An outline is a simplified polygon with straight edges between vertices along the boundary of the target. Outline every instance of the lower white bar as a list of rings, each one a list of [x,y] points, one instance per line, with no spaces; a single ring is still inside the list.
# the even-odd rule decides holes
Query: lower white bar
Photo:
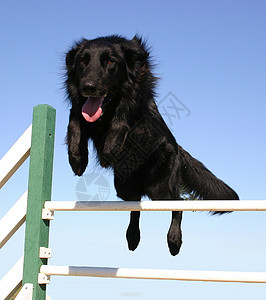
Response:
[[[91,267],[67,266],[53,266],[45,265],[41,267],[40,272],[47,275],[76,276],[102,277],[115,278],[149,279],[171,280],[194,281],[224,282],[232,282],[255,283],[266,283],[266,273],[258,272],[238,272],[216,271],[205,271],[183,270],[173,270],[139,269],[115,268]]]
[[[18,295],[16,296],[15,300],[32,300],[33,294],[33,284],[31,284],[27,283],[26,285],[25,283]]]
[[[216,200],[194,201],[189,201],[121,201],[49,201],[45,202],[45,208],[52,211],[176,211],[244,211],[266,211],[266,200],[246,200],[242,201],[224,200]]]
[[[1,280],[0,283],[0,294],[1,298],[0,299],[7,300],[17,291],[22,284],[23,272],[23,265],[24,257],[22,257],[10,270]]]

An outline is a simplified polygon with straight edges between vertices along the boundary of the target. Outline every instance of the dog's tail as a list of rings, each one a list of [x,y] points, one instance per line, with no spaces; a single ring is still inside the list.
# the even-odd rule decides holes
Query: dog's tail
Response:
[[[186,191],[193,194],[196,198],[206,200],[239,200],[237,193],[226,184],[218,178],[212,173],[200,162],[194,158],[179,145],[179,154],[181,158],[182,163],[181,174],[182,180]],[[225,212],[211,212],[214,214],[221,214]]]

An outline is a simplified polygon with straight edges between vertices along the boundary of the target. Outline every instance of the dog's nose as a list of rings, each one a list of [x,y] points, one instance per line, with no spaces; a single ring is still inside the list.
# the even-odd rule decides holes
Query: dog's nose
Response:
[[[87,96],[92,95],[94,95],[95,94],[97,90],[96,83],[92,81],[88,81],[81,85],[81,87],[82,93]]]

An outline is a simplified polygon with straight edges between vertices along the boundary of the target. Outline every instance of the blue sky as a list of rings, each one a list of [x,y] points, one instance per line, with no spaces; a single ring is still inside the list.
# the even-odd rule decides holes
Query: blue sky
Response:
[[[170,120],[166,119],[178,143],[237,191],[241,199],[266,200],[265,152],[266,148],[265,134],[266,88],[265,52],[266,4],[263,0],[187,1],[78,1],[26,1],[1,1],[0,7],[1,65],[0,75],[1,97],[0,123],[1,135],[0,158],[4,155],[16,140],[31,123],[32,109],[35,105],[46,103],[56,108],[57,114],[53,190],[53,200],[75,200],[83,198],[91,199],[95,194],[112,200],[116,199],[111,173],[97,168],[91,152],[91,162],[83,179],[73,176],[68,161],[66,148],[64,144],[69,108],[62,89],[64,69],[64,54],[74,41],[82,37],[91,38],[112,34],[121,34],[131,39],[136,33],[148,39],[154,60],[158,64],[154,71],[161,79],[157,88],[159,108],[162,114],[172,99],[181,111]],[[148,212],[142,214],[141,222],[142,240],[136,252],[129,252],[126,247],[125,232],[128,222],[128,213],[57,213],[51,227],[52,264],[144,268],[248,271],[266,271],[265,213],[235,213],[220,217],[212,217],[205,213],[185,212],[183,224],[183,247],[178,257],[171,257],[166,246],[166,235],[170,220],[170,213]],[[182,299],[251,299],[261,299],[266,292],[266,286],[261,284],[236,284],[102,279],[53,277],[47,292],[55,299],[158,299],[174,297]],[[28,161],[0,191],[0,218],[4,215],[27,188]],[[24,227],[1,249],[0,262],[0,277],[10,268],[23,253],[23,241]]]

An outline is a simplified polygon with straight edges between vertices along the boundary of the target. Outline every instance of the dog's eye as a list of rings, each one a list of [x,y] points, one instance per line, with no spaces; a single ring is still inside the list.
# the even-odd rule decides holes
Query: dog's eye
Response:
[[[111,58],[107,58],[106,61],[107,64],[110,65],[114,63],[114,62]]]

